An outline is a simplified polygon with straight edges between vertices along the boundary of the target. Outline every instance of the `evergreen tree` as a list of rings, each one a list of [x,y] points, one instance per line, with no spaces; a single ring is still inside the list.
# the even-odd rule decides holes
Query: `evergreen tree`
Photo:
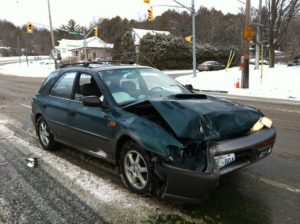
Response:
[[[130,31],[126,31],[128,32],[125,32],[121,39],[121,45],[122,53],[121,60],[125,62],[126,61],[135,61],[136,59],[136,54],[135,49],[134,40]]]

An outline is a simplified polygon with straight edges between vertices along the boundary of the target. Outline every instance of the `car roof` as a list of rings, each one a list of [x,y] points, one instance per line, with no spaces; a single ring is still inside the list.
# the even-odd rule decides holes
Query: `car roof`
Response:
[[[76,70],[85,71],[93,71],[97,72],[109,70],[129,69],[147,68],[151,68],[153,67],[138,65],[137,64],[131,65],[127,65],[129,64],[123,65],[105,64],[94,64],[99,66],[93,66],[91,67],[87,66],[83,66],[79,64],[77,65],[71,65],[70,67],[58,68],[57,71],[72,71]],[[91,65],[94,65],[92,62]]]
[[[208,63],[213,63],[218,61],[206,61],[204,62],[203,63],[203,64]]]

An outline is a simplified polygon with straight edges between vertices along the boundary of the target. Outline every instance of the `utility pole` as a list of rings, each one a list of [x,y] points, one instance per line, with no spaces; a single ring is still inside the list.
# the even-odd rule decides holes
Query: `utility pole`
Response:
[[[84,59],[85,64],[87,61],[87,46],[86,39],[87,35],[86,37],[86,32],[84,28],[84,39],[83,43],[84,47],[84,56],[85,54]]]
[[[192,60],[193,66],[193,76],[196,77],[196,39],[195,16],[196,16],[195,5],[194,0],[191,1],[191,7],[189,7],[181,3],[177,0],[174,0],[172,1],[179,5],[178,6],[170,5],[159,5],[151,6],[151,10],[150,11],[148,10],[149,15],[150,15],[154,12],[152,12],[152,7],[162,6],[173,7],[183,8],[186,9],[191,12],[192,18],[192,52],[193,62]],[[150,4],[150,0],[144,0],[144,3]],[[151,20],[153,20],[152,16],[150,16],[151,18]]]
[[[261,36],[261,29],[262,23],[261,25],[262,13],[262,0],[259,0],[258,18],[257,31],[256,39],[256,43],[255,60],[255,69],[258,69],[259,67],[260,48]]]
[[[91,33],[92,32],[93,32],[95,28],[91,29],[87,34],[85,29],[84,28],[83,34],[84,38],[83,43],[84,47],[83,45],[84,49],[84,53],[85,55],[84,62],[87,62],[88,61],[87,56],[87,44],[86,39]]]
[[[195,7],[194,0],[192,0],[191,7],[188,7],[177,1],[178,0],[172,0],[176,3],[181,6],[181,7],[186,9],[190,11],[192,16],[192,45],[193,67],[193,76],[196,77],[196,46],[195,23]]]
[[[17,37],[17,42],[18,52],[19,60],[19,64],[21,64],[21,54],[20,47],[19,34]]]
[[[49,21],[50,28],[51,38],[52,51],[51,51],[53,56],[55,65],[55,69],[57,69],[57,61],[54,55],[55,47],[54,35],[52,25],[51,13],[50,6],[50,2],[51,1],[47,0],[48,4]]]
[[[244,69],[243,71],[241,83],[242,83],[242,88],[249,88],[249,41],[245,40],[244,43]],[[246,0],[245,18],[245,30],[249,27],[250,21],[250,1],[252,0]]]
[[[193,76],[196,77],[196,45],[195,24],[195,7],[194,0],[192,0],[192,6],[191,10],[192,16],[192,40],[193,56]]]

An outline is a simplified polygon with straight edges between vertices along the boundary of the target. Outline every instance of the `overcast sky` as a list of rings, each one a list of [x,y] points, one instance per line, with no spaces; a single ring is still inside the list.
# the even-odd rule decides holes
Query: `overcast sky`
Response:
[[[145,4],[143,0],[74,0],[50,0],[53,27],[58,27],[63,24],[66,24],[68,20],[73,19],[79,24],[83,26],[88,26],[93,20],[97,21],[99,17],[110,18],[118,15],[123,18],[141,20],[145,19],[149,5]],[[17,25],[23,25],[30,21],[35,25],[35,23],[49,25],[47,0],[0,0],[0,19],[4,19],[12,22]],[[196,10],[201,6],[204,6],[209,8],[213,7],[226,13],[238,13],[240,7],[245,6],[239,1],[247,1],[245,0],[195,0]],[[151,0],[151,5],[177,5],[171,0]],[[169,9],[169,7],[157,6],[153,8],[154,16],[158,16],[163,12]],[[180,2],[190,6],[192,0],[177,0]],[[252,0],[251,2],[253,7],[257,7],[258,3],[258,0]],[[175,8],[175,10],[180,10]]]

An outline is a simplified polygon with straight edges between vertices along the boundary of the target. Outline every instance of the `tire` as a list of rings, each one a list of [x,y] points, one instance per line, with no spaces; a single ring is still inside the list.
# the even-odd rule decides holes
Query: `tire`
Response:
[[[50,128],[44,118],[42,116],[38,118],[37,123],[37,133],[39,140],[40,143],[44,149],[49,150],[53,150],[59,145],[54,141],[54,137],[52,133],[51,132]]]
[[[145,197],[153,194],[154,191],[155,179],[153,164],[150,160],[149,155],[138,145],[132,141],[127,141],[123,146],[121,150],[120,157],[120,165],[121,177],[126,187],[131,191]]]

